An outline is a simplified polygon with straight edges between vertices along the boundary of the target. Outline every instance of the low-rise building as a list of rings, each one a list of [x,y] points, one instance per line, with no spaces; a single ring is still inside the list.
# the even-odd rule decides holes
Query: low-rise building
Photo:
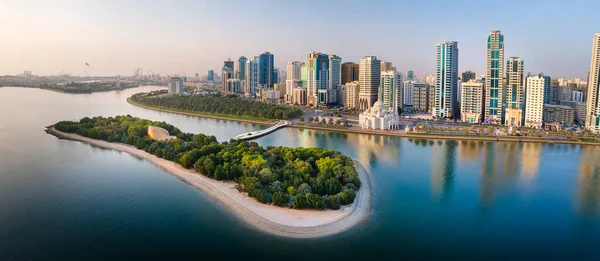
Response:
[[[585,125],[586,113],[586,103],[582,102],[572,101],[568,101],[562,100],[564,101],[560,101],[560,105],[568,106],[574,109],[575,111],[575,121],[580,125]]]
[[[544,104],[543,115],[543,123],[548,123],[573,124],[575,119],[575,110],[568,106],[562,105]]]
[[[303,88],[298,87],[293,90],[293,104],[304,105],[308,104],[307,103],[307,90]]]

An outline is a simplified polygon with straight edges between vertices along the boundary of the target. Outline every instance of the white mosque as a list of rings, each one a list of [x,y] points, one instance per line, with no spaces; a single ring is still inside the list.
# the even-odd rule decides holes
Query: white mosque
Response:
[[[366,110],[359,115],[359,124],[362,129],[388,130],[400,129],[400,118],[397,113],[397,110],[393,111],[389,111],[386,107],[381,101],[377,101],[370,110]]]

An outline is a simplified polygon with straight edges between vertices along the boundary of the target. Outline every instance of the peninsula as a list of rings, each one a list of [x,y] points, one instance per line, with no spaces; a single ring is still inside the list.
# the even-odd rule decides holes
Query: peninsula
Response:
[[[281,236],[300,238],[310,238],[328,236],[343,232],[368,219],[371,205],[371,186],[368,174],[359,162],[354,161],[338,152],[323,149],[272,147],[265,149],[256,144],[243,141],[234,141],[218,143],[214,137],[198,134],[183,133],[171,125],[161,122],[154,122],[128,116],[118,116],[113,118],[84,118],[77,122],[63,121],[49,127],[46,132],[59,138],[84,142],[94,146],[121,151],[146,160],[167,171],[178,178],[196,187],[227,209],[238,218],[256,229]],[[149,139],[147,134],[149,126],[164,129],[177,138],[158,140]]]

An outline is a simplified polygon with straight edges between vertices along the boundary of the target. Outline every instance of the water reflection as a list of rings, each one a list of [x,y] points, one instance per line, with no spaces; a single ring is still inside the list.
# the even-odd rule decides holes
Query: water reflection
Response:
[[[581,146],[580,168],[579,171],[577,201],[576,207],[579,213],[592,219],[597,218],[600,214],[600,147],[594,146]]]
[[[452,188],[454,183],[456,160],[457,141],[437,141],[432,145],[431,178],[431,188],[432,196],[441,200],[446,199],[448,195],[452,192]]]
[[[542,150],[544,145],[540,143],[522,143],[521,171],[521,175],[524,180],[530,180],[534,179],[538,172],[540,159]]]

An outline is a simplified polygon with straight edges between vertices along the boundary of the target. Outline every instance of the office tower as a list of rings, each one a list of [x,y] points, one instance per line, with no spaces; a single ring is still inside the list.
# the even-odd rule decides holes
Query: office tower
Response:
[[[600,33],[597,33],[594,37],[591,59],[590,69],[589,69],[587,85],[587,110],[586,114],[587,118],[586,123],[586,128],[597,133],[600,132],[600,105],[598,97],[600,92],[599,87],[600,89]]]
[[[259,78],[260,72],[259,68],[260,66],[260,59],[257,55],[253,60],[248,62],[250,63],[248,65],[249,71],[247,88],[249,94],[246,96],[253,97],[260,97],[262,92],[261,91],[262,88],[259,82]]]
[[[462,73],[461,80],[464,83],[469,82],[471,80],[476,80],[476,73],[469,70]]]
[[[503,79],[504,73],[504,38],[500,31],[496,30],[493,30],[488,37],[487,42],[487,52],[485,86],[486,90],[485,103],[485,121],[497,124],[502,124],[504,117],[503,104],[504,94],[503,89],[504,83]]]
[[[301,77],[300,75],[301,86],[303,89],[307,89],[308,85],[308,67],[306,66],[302,66],[301,69]]]
[[[394,70],[392,66],[392,62],[389,62],[381,61],[381,71],[383,72],[388,71],[392,71]]]
[[[404,82],[402,97],[403,95],[403,105],[408,106],[413,106],[414,104],[414,88],[415,82],[410,80]]]
[[[237,65],[236,78],[240,80],[241,81],[245,80],[245,76],[246,68],[245,70],[247,60],[249,60],[246,57],[242,56],[238,58]]]
[[[273,88],[273,84],[276,83],[274,78],[276,77],[274,67],[274,55],[268,52],[266,52],[259,55],[259,62],[260,64],[258,68],[259,72],[259,78],[258,82],[262,87],[260,88]]]
[[[214,72],[213,70],[209,70],[208,73],[207,77],[207,81],[214,81]]]
[[[298,61],[294,61],[292,62],[288,62],[287,65],[287,79],[285,80],[300,80],[301,78],[301,69],[305,64],[302,62]]]
[[[508,83],[506,89],[506,115],[504,124],[508,126],[522,126],[524,91],[524,61],[519,57],[510,57],[507,62],[506,73]]]
[[[454,41],[446,41],[437,45],[436,66],[435,94],[433,107],[431,113],[434,118],[458,118],[454,116],[459,115],[458,108],[457,96],[458,94],[458,43]]]
[[[344,87],[345,95],[345,106],[348,108],[358,108],[359,102],[360,85],[358,81],[352,81],[354,82],[349,82],[345,84],[345,89]]]
[[[429,95],[430,87],[428,83],[414,83],[413,86],[413,110],[418,113],[428,113],[429,111]]]
[[[342,64],[342,82],[340,83],[345,84],[351,82],[358,81],[359,79],[359,64],[358,64],[351,62],[346,62]]]
[[[234,61],[228,60],[223,62],[225,63],[224,64],[222,70],[222,88],[224,93],[227,93],[227,80],[233,78],[234,70]]]
[[[341,77],[342,65],[341,58],[335,55],[329,55],[329,73],[328,78],[329,80],[328,85],[329,95],[328,99],[329,103],[339,103],[339,99],[341,88]]]
[[[278,68],[274,68],[273,71],[272,77],[273,85],[276,84],[280,83],[281,72],[280,71]]]
[[[538,74],[540,75],[527,76],[526,80],[525,99],[525,117],[524,119],[526,127],[532,127],[541,128],[543,121],[543,116],[544,96],[545,86],[549,84],[550,79],[542,74]]]
[[[181,77],[170,77],[169,80],[169,85],[168,92],[174,94],[179,94],[182,92],[183,88],[183,78]]]
[[[476,123],[480,123],[482,119],[483,106],[484,84],[483,82],[478,82],[473,79],[468,82],[463,82],[461,88],[462,88],[461,97],[461,116],[463,122]]]
[[[411,70],[409,70],[408,72],[407,70],[406,79],[411,80],[415,80],[414,76],[414,72]]]
[[[359,80],[360,84],[359,105],[359,109],[362,111],[370,109],[373,104],[377,101],[378,95],[378,90],[380,83],[381,65],[381,61],[374,56],[366,56],[360,60],[359,67]]]
[[[398,72],[389,70],[390,71],[382,71],[381,76],[380,85],[381,83],[379,99],[378,100],[382,101],[389,111],[398,112],[398,108],[402,108],[402,98],[403,82],[401,76]]]
[[[238,79],[233,78],[227,80],[226,92],[228,93],[232,93],[237,94],[241,92],[241,81]]]
[[[318,102],[317,98],[317,94],[319,90],[326,90],[328,87],[328,74],[329,60],[328,55],[320,53],[314,52],[308,54],[307,81],[307,92],[308,98],[307,102],[316,106]]]

